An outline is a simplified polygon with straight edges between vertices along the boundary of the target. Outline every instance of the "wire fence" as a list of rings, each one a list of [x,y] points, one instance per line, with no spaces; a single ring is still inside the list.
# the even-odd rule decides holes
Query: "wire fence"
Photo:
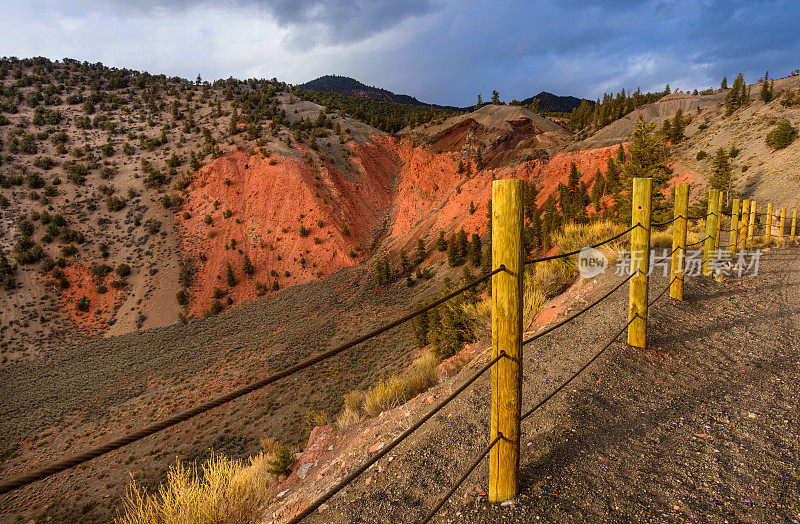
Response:
[[[482,284],[497,274],[506,271],[505,266],[501,265],[494,270],[428,304],[356,338],[313,356],[259,380],[180,412],[108,442],[0,484],[0,495],[66,470],[161,431],[322,362],[415,318],[459,295]],[[463,383],[402,433],[331,487],[322,495],[291,519],[289,523],[297,523],[311,514],[400,444],[501,360],[509,357],[505,352],[500,352],[466,379]],[[521,415],[519,421],[524,421],[572,382],[605,352],[610,348],[633,322],[644,318],[638,313],[632,313],[625,324],[588,360],[556,388]],[[463,473],[419,522],[428,523],[498,443],[505,438],[500,432],[481,450]],[[629,275],[587,306],[555,324],[521,342],[523,346],[547,335],[573,321],[607,299],[643,270],[639,269]],[[528,265],[578,255],[581,249],[568,252],[524,261],[524,265]],[[613,236],[588,247],[597,248],[621,238],[642,225],[638,223]],[[677,251],[705,242],[715,237],[707,236],[700,241],[674,248],[670,253],[650,263],[660,263],[672,257]],[[706,219],[716,213],[710,213],[704,216],[696,217],[679,215],[669,221],[651,224],[651,228],[668,226],[679,219]],[[674,275],[668,285],[646,304],[650,307],[663,297],[679,277]]]

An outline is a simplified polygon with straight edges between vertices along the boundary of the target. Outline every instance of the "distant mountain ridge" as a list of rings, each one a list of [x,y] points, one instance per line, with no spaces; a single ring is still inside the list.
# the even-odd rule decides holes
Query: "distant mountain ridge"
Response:
[[[573,96],[562,96],[553,94],[549,92],[543,91],[536,95],[522,101],[522,105],[528,105],[535,99],[539,101],[538,110],[546,112],[564,112],[568,113],[580,106],[581,99]],[[589,104],[595,104],[590,99]]]
[[[398,103],[411,105],[441,107],[464,111],[471,111],[475,106],[462,107],[450,106],[442,106],[426,103],[406,94],[397,94],[385,89],[373,86],[369,86],[353,78],[339,75],[325,75],[299,85],[297,87],[304,90],[326,93],[334,93],[344,95],[378,99]],[[581,99],[573,96],[560,96],[544,91],[521,102],[525,105],[529,104],[535,99],[539,100],[538,110],[548,112],[569,112],[580,106]],[[590,100],[590,104],[595,103]]]
[[[375,98],[397,103],[413,105],[431,105],[422,102],[412,96],[403,94],[396,94],[388,90],[372,86],[368,86],[352,78],[338,75],[325,75],[297,86],[301,89],[318,92],[333,93],[371,98]]]

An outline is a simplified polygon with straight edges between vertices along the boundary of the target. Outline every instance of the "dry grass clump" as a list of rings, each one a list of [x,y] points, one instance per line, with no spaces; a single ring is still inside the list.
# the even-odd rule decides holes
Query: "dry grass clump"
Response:
[[[271,500],[267,488],[271,475],[269,471],[269,455],[262,452],[244,461],[231,459],[220,455],[213,455],[202,467],[200,472],[179,462],[170,469],[165,483],[160,486],[158,492],[149,495],[133,481],[130,485],[123,500],[122,515],[114,520],[118,524],[224,524],[254,523],[260,521],[261,509]]]
[[[614,236],[618,234],[625,229],[618,224],[607,220],[601,220],[587,224],[583,224],[571,223],[566,225],[561,232],[554,237],[553,244],[559,246],[561,252],[568,252],[595,244],[601,241]],[[614,254],[620,249],[628,245],[630,238],[626,235],[614,241],[599,248],[607,255]]]
[[[406,402],[420,393],[425,391],[438,382],[436,370],[439,360],[433,353],[429,352],[415,360],[411,368],[399,374],[381,378],[373,387],[366,391],[358,390],[352,390],[344,395],[344,406],[337,418],[337,426],[346,427],[378,414]]]

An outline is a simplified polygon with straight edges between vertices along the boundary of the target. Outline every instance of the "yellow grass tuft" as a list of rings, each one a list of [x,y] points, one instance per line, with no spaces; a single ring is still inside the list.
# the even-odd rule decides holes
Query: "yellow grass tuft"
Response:
[[[420,393],[425,391],[438,382],[436,367],[440,361],[433,353],[429,352],[415,360],[411,368],[402,373],[381,378],[373,387],[366,391],[354,390],[344,395],[344,406],[337,418],[337,426],[346,427],[378,414],[406,402]]]
[[[206,461],[199,473],[193,468],[188,468],[180,462],[170,469],[165,483],[160,486],[158,492],[149,495],[133,481],[130,485],[124,498],[122,515],[114,520],[118,524],[216,524],[254,523],[260,521],[261,509],[271,500],[267,488],[271,476],[268,471],[269,456],[262,452],[244,461],[232,459],[219,455],[214,455]]]

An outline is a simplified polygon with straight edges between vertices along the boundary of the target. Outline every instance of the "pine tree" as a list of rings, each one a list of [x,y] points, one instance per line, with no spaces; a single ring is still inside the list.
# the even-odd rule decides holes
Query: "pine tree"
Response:
[[[460,261],[462,259],[467,255],[469,239],[467,234],[462,227],[456,237],[457,245],[457,253]]]
[[[400,262],[402,274],[406,275],[410,273],[411,269],[411,265],[408,257],[404,249],[401,249],[400,254]]]
[[[439,236],[438,236],[436,244],[437,249],[441,252],[447,251],[448,247],[448,243],[446,239],[445,238],[445,234],[443,230],[440,230]]]
[[[230,135],[235,135],[238,131],[238,112],[236,108],[234,108],[229,124],[229,130],[228,130]]]
[[[671,169],[666,165],[667,156],[666,151],[659,137],[654,131],[654,125],[648,124],[640,117],[636,124],[636,128],[631,137],[631,144],[628,149],[629,158],[623,169],[626,181],[638,177],[652,177],[654,181],[653,196],[653,213],[658,221],[666,217],[666,201],[662,195],[671,176]],[[629,210],[625,212],[621,209],[621,215],[627,216]],[[624,205],[620,199],[620,204]]]
[[[605,193],[606,179],[598,168],[595,178],[591,193],[591,200],[594,205],[596,214],[600,208],[600,204],[601,200]]]
[[[472,234],[472,240],[469,246],[469,250],[468,257],[473,267],[480,267],[482,259],[482,248],[480,236],[476,234]]]
[[[229,261],[227,264],[226,273],[226,280],[229,287],[233,287],[237,285],[237,282],[231,265]]]
[[[672,129],[672,142],[675,143],[681,142],[685,137],[685,131],[686,121],[683,117],[683,113],[680,107],[677,111],[673,120]]]
[[[255,273],[255,269],[248,255],[244,255],[243,268],[243,272],[248,275],[251,276]]]
[[[617,157],[616,159],[620,166],[625,164],[627,160],[626,152],[622,144],[620,142],[619,147],[617,153]]]
[[[476,153],[475,159],[476,169],[478,172],[483,170],[485,166],[484,161],[482,155],[482,150],[479,148]]]
[[[726,107],[726,115],[729,115],[741,107],[747,104],[749,100],[749,92],[744,80],[743,74],[739,73],[725,99]]]
[[[419,238],[417,242],[416,253],[416,261],[417,265],[421,264],[425,260],[426,256],[426,251],[425,244],[422,238]]]
[[[716,152],[712,161],[712,175],[709,181],[710,188],[720,190],[725,193],[725,197],[724,201],[726,206],[731,197],[732,183],[732,172],[727,153],[724,148],[719,148]]]
[[[494,105],[500,105],[501,103],[499,97],[499,93],[496,89],[492,91],[491,103]]]
[[[459,257],[458,250],[457,241],[455,233],[452,233],[447,243],[447,249],[446,247],[448,263],[451,267],[456,267],[459,263]]]
[[[621,182],[620,177],[621,171],[617,164],[612,157],[607,160],[606,183],[606,189],[608,193],[613,193],[618,192],[621,188]]]
[[[767,69],[762,85],[760,93],[760,98],[763,102],[768,103],[772,100],[773,96],[773,81],[769,81],[769,72]]]
[[[724,76],[721,83],[720,90],[727,90],[728,88],[728,83],[727,78],[728,77]]]

